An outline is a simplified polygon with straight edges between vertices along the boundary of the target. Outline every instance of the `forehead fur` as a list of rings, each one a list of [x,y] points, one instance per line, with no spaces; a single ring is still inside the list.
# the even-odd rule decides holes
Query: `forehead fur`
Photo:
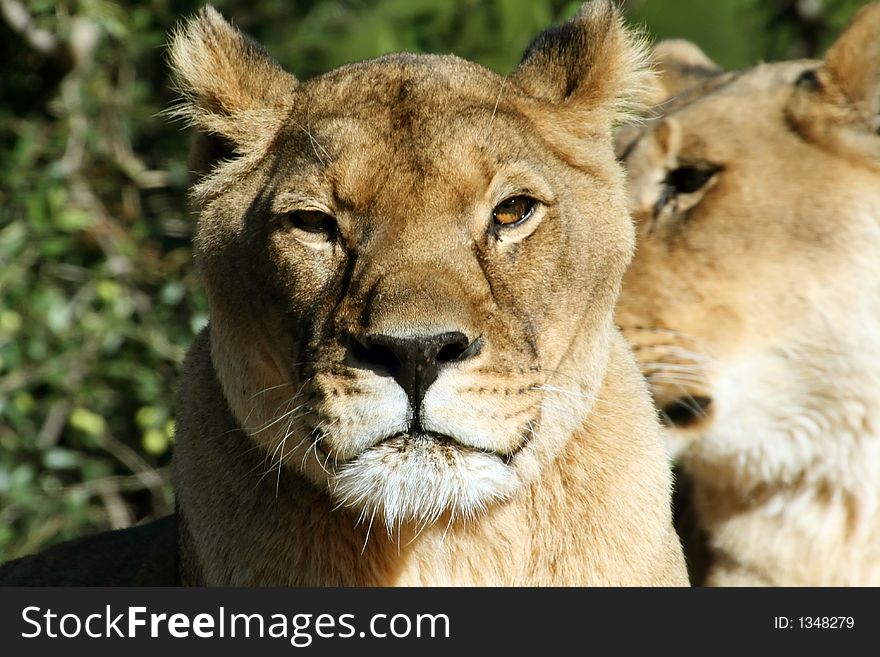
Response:
[[[349,128],[356,124],[369,131],[376,139],[394,142],[401,146],[412,145],[413,138],[422,144],[430,139],[470,132],[486,134],[492,120],[512,110],[510,96],[517,94],[500,76],[473,63],[451,56],[396,54],[343,67],[303,84],[298,91],[286,122],[287,130],[315,129],[329,138],[338,133],[337,142],[358,134]]]
[[[395,53],[343,66],[303,83],[300,88],[315,95],[325,96],[330,93],[340,100],[354,95],[354,99],[382,98],[384,103],[391,104],[409,100],[410,90],[418,90],[429,95],[423,100],[429,100],[443,96],[449,98],[491,98],[502,82],[501,76],[475,63],[450,55]],[[400,94],[388,93],[397,90]]]
[[[386,198],[403,205],[423,199],[421,191],[433,196],[448,194],[452,203],[457,195],[487,184],[499,166],[536,170],[563,162],[552,141],[545,141],[528,113],[528,97],[499,75],[457,57],[399,54],[350,65],[300,84],[291,94],[291,101],[265,148],[251,150],[247,156],[228,160],[192,190],[198,197],[213,196],[246,169],[271,169],[273,186],[297,185],[303,194],[319,197],[329,194],[352,207],[374,206]],[[608,162],[603,149],[595,149],[581,163],[594,162],[597,169],[618,169],[612,160]]]
[[[663,102],[661,106],[662,114],[659,119],[681,112],[698,112],[703,108],[719,102],[723,103],[734,101],[739,102],[744,97],[750,97],[755,102],[763,102],[773,90],[791,91],[795,82],[804,71],[819,64],[812,60],[798,60],[793,61],[759,65],[748,69],[729,72],[720,72],[713,76],[706,78]]]

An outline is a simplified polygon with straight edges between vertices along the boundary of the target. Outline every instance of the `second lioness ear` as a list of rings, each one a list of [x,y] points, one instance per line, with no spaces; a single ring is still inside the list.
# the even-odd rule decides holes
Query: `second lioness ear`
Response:
[[[199,130],[195,167],[202,170],[228,152],[246,153],[275,132],[285,116],[297,83],[294,76],[284,71],[262,47],[231,25],[212,6],[207,6],[175,32],[169,45],[169,60],[176,87],[181,94],[182,102],[169,113],[187,120]]]
[[[610,124],[640,109],[646,95],[650,92],[653,76],[650,71],[644,40],[626,28],[619,13],[610,0],[595,0],[584,4],[573,18],[540,34],[527,49],[520,63],[508,79],[535,99],[594,120],[603,119]]]
[[[875,164],[880,163],[880,40],[880,1],[861,8],[848,27],[831,47],[819,68],[805,70],[797,81],[787,111],[790,120],[805,138],[832,150],[851,156],[866,158]]]
[[[876,129],[875,120],[880,111],[880,3],[873,3],[858,12],[849,26],[828,51],[824,61],[824,69],[830,83],[839,89],[845,99],[867,122],[869,127]]]
[[[651,57],[654,69],[658,74],[658,87],[655,102],[660,102],[677,94],[694,85],[723,73],[723,69],[710,59],[695,43],[682,39],[668,39],[657,43],[653,50]]]

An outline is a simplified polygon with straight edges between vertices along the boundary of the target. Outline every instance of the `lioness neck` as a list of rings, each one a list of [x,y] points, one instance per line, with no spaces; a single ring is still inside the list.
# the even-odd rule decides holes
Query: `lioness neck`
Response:
[[[633,401],[617,393],[615,378],[630,391],[637,376],[634,362],[614,356],[602,398],[614,400],[610,411],[597,414],[589,429],[572,438],[567,449],[540,478],[540,485],[527,486],[511,499],[468,521],[444,519],[423,528],[405,526],[390,533],[378,523],[358,522],[357,514],[338,508],[328,496],[289,468],[266,474],[266,462],[236,424],[225,404],[208,355],[207,336],[203,334],[191,351],[185,369],[173,470],[181,520],[182,580],[190,584],[323,586],[464,585],[687,584],[677,541],[669,526],[667,495],[669,482],[647,397]],[[620,460],[620,440],[632,440],[635,461]]]
[[[832,491],[803,491],[786,495],[778,494],[763,504],[743,509],[724,519],[716,516],[706,523],[712,554],[712,562],[705,584],[712,586],[875,586],[880,584],[880,529],[875,522],[865,525],[853,520],[854,509],[849,504],[818,499],[827,496],[833,498],[838,494]]]
[[[695,491],[695,503],[709,539],[713,560],[705,582],[709,585],[880,586],[880,486],[880,434],[871,428],[879,425],[866,419],[857,426],[839,426],[836,441],[845,446],[845,457],[835,462],[828,458],[821,468],[806,469],[785,486],[775,482],[752,486],[748,490],[725,488],[703,480]]]

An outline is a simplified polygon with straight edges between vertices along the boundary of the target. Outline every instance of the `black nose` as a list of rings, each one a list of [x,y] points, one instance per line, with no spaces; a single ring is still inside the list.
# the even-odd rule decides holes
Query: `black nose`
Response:
[[[673,400],[661,409],[661,418],[664,423],[671,426],[686,427],[696,424],[708,416],[710,412],[711,398],[703,396],[695,396],[687,395]]]
[[[472,357],[479,351],[480,339],[472,341],[462,332],[446,332],[446,333],[406,338],[376,334],[351,339],[349,350],[353,365],[370,369],[380,374],[392,376],[407,394],[417,420],[421,402],[427,389],[434,383],[443,365]]]

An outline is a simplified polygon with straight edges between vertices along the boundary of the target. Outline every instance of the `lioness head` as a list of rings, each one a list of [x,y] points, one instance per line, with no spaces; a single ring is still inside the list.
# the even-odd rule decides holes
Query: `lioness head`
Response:
[[[200,212],[196,246],[211,305],[210,333],[213,363],[231,411],[273,467],[299,470],[342,504],[388,523],[434,520],[444,513],[466,517],[534,479],[588,416],[604,373],[613,326],[612,309],[634,243],[620,172],[611,144],[611,126],[647,79],[640,47],[626,32],[610,1],[588,2],[572,20],[539,36],[511,75],[503,77],[456,57],[400,54],[352,64],[303,83],[284,71],[260,48],[208,7],[175,36],[170,55],[185,101],[178,111],[200,130],[191,159],[200,176],[192,192]]]
[[[672,447],[705,482],[728,482],[750,491],[760,482],[793,483],[806,472],[831,479],[852,453],[853,442],[843,437],[878,431],[876,410],[880,384],[880,222],[880,5],[866,8],[821,61],[797,61],[769,64],[733,73],[714,71],[710,62],[697,70],[675,61],[675,48],[664,50],[675,94],[640,134],[619,145],[630,174],[630,203],[637,223],[637,253],[625,279],[617,320],[634,346],[668,426]],[[862,475],[847,476],[853,487],[864,484]]]

